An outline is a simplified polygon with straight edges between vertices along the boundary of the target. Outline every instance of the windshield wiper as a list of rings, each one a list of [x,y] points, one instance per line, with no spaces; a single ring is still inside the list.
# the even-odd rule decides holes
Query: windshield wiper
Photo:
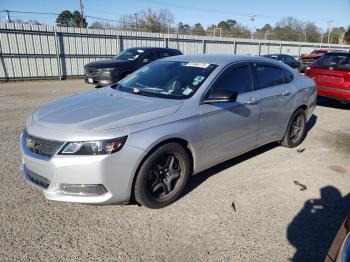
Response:
[[[121,85],[117,82],[118,83],[115,83],[110,86],[112,89],[116,89],[116,91],[119,87]]]

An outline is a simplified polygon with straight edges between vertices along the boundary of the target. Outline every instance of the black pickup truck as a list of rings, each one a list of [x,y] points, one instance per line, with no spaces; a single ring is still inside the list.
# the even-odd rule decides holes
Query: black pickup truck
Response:
[[[127,49],[117,55],[117,56],[110,60],[94,62],[85,65],[84,68],[85,78],[85,82],[99,86],[107,86],[115,83],[126,76],[147,64],[161,58],[178,55],[183,55],[180,51],[176,49],[165,48],[149,47],[136,47]]]

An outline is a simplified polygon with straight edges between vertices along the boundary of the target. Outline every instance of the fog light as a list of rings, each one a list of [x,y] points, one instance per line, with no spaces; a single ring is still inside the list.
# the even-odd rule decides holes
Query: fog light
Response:
[[[92,196],[101,195],[107,192],[106,188],[102,185],[88,184],[61,184],[60,186],[60,190],[66,194],[77,195],[88,196],[86,195]]]

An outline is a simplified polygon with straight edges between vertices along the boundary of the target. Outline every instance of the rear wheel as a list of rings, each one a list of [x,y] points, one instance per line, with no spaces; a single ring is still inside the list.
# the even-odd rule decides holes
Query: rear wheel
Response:
[[[145,160],[140,169],[136,178],[134,189],[135,200],[139,203],[150,208],[161,208],[170,204],[179,198],[188,181],[190,174],[190,157],[187,151],[180,145],[176,143],[169,143],[159,147]]]
[[[287,130],[283,139],[281,142],[281,145],[287,147],[292,148],[298,146],[303,140],[305,136],[306,130],[306,116],[305,112],[306,111],[301,108],[300,107],[293,115],[288,125]]]

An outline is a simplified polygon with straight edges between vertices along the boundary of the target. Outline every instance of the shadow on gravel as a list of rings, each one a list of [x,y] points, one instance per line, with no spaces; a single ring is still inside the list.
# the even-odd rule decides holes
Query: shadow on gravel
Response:
[[[318,97],[317,100],[317,106],[328,107],[337,109],[341,109],[350,110],[350,103],[346,104],[342,103],[339,101],[331,99],[324,97]]]
[[[258,148],[239,156],[226,161],[199,173],[191,177],[183,193],[182,197],[194,190],[197,187],[210,177],[222,171],[242,162],[266,152],[280,145],[276,142],[274,143],[268,144]],[[307,133],[314,127],[317,121],[317,116],[312,115],[307,123],[306,128]]]
[[[242,162],[266,152],[280,145],[277,143],[272,143],[263,146],[251,151],[239,156],[226,161],[199,173],[191,177],[186,187],[182,196],[182,197],[194,190],[196,188],[206,180],[210,177],[222,171]]]
[[[320,189],[320,193],[321,197],[318,199],[311,199],[305,202],[303,209],[297,214],[289,225],[287,231],[287,237],[290,243],[297,249],[292,261],[324,261],[327,255],[329,249],[338,230],[350,209],[350,194],[343,197],[338,189],[332,186],[327,186]]]

